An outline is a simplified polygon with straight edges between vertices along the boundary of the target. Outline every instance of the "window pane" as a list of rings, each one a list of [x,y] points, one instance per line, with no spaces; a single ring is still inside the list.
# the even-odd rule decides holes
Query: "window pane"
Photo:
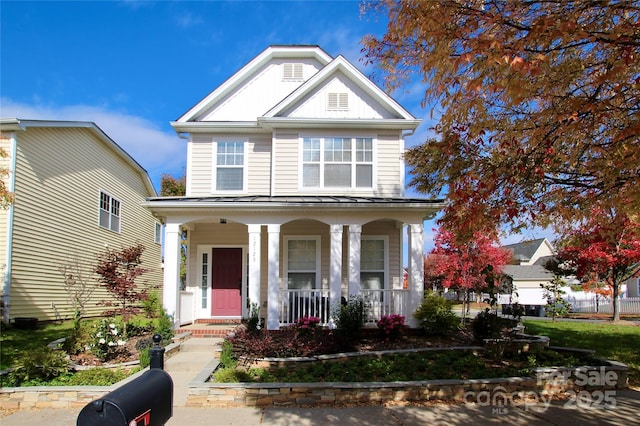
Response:
[[[373,152],[372,147],[372,143],[373,143],[371,138],[357,138],[356,141],[356,162],[372,162],[372,157]]]
[[[368,271],[384,271],[385,248],[384,245],[384,240],[378,239],[371,240],[367,239],[368,240],[363,239],[361,242],[361,269]]]
[[[351,165],[335,164],[327,164],[324,169],[325,173],[325,178],[324,187],[347,187],[351,186]]]
[[[244,163],[243,157],[244,157],[244,142],[217,142],[217,165],[243,165]]]
[[[111,225],[110,229],[116,232],[120,232],[120,217],[113,215],[111,217]]]
[[[316,274],[311,272],[307,273],[294,273],[290,272],[288,275],[288,289],[297,289],[310,290],[315,288],[315,278]]]
[[[356,187],[364,187],[369,188],[373,186],[372,177],[372,165],[362,165],[358,164],[356,167]]]
[[[216,172],[216,190],[243,190],[243,168],[218,168]]]
[[[325,161],[330,162],[351,162],[351,139],[343,138],[326,138],[325,141],[325,147],[324,151],[325,157]]]
[[[384,288],[384,272],[361,272],[361,288],[371,290],[379,290]]]
[[[288,243],[288,270],[293,271],[315,271],[316,267],[316,240],[290,240]]]
[[[100,213],[99,224],[102,227],[109,228],[110,215],[109,212],[102,209],[100,209]]]
[[[303,167],[303,187],[320,187],[320,168],[319,164],[304,164]]]
[[[320,138],[305,138],[303,142],[303,162],[320,162]]]

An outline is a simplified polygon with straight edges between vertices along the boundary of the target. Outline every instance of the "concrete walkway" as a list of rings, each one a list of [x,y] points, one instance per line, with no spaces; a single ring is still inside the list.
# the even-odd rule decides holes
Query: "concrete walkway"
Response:
[[[483,425],[502,424],[527,425],[614,425],[618,426],[640,425],[640,391],[629,390],[617,391],[599,404],[573,401],[552,401],[548,407],[540,403],[531,407],[515,406],[494,407],[480,404],[428,404],[416,405],[356,406],[340,408],[303,408],[299,407],[241,408],[194,408],[185,406],[189,382],[212,360],[215,347],[222,340],[215,338],[185,340],[179,353],[165,361],[165,370],[171,375],[174,385],[174,403],[173,416],[166,425],[173,426],[214,426],[223,425],[246,426],[312,426],[336,425],[371,426],[454,425]],[[77,416],[81,409],[59,409],[25,410],[0,418],[0,426],[40,425],[55,426],[67,426],[76,424]],[[597,401],[600,395],[593,395]]]

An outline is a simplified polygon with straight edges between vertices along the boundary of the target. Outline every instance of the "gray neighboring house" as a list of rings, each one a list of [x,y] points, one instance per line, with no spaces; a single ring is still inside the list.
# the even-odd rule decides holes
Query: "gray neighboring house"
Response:
[[[541,238],[503,246],[503,248],[513,251],[513,264],[506,265],[503,271],[508,278],[507,284],[513,289],[512,293],[501,296],[501,304],[508,304],[517,302],[521,305],[529,306],[529,314],[540,314],[539,307],[548,304],[543,295],[543,290],[539,285],[550,283],[553,277],[552,273],[546,270],[544,266],[555,254],[555,250],[551,244],[546,238]]]

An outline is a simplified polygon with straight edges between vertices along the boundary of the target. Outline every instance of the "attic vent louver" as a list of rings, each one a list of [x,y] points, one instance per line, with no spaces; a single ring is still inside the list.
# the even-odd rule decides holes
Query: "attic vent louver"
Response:
[[[301,63],[285,63],[283,69],[283,78],[293,80],[301,80],[303,77],[303,67]]]
[[[330,110],[346,110],[349,108],[348,97],[348,93],[342,92],[328,92],[328,99],[327,108]]]

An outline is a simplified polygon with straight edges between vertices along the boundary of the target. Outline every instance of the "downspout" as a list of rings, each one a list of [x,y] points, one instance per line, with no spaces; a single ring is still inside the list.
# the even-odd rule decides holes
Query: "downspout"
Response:
[[[8,207],[7,216],[7,230],[6,253],[6,267],[4,279],[3,292],[3,301],[4,305],[3,314],[3,322],[8,324],[10,320],[10,296],[12,269],[12,253],[14,210],[15,198]],[[11,146],[10,150],[9,183],[8,191],[15,195],[15,179],[17,147],[17,133],[13,132],[10,140]]]

